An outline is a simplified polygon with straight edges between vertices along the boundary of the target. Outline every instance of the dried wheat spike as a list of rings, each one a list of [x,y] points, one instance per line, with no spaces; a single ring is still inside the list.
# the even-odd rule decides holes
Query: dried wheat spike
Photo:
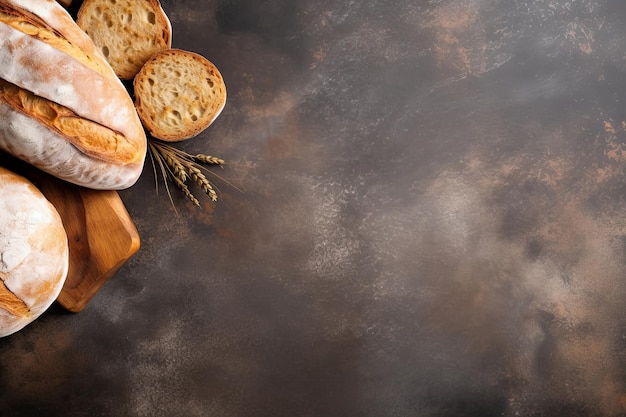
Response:
[[[189,166],[188,168],[189,174],[193,181],[200,186],[205,193],[210,197],[213,202],[217,201],[217,195],[214,189],[208,180],[200,170],[200,169],[194,166]]]
[[[213,165],[223,165],[226,163],[223,159],[216,157],[208,155],[202,154],[198,154],[194,156],[194,160],[195,159],[201,162]]]
[[[168,166],[172,169],[174,176],[178,177],[184,182],[187,178],[187,174],[183,165],[178,159],[168,152],[164,151],[160,153],[162,153]]]
[[[196,206],[200,206],[200,204],[198,200],[193,195],[185,183],[178,177],[173,177],[174,181],[178,187],[182,190],[183,194]]]

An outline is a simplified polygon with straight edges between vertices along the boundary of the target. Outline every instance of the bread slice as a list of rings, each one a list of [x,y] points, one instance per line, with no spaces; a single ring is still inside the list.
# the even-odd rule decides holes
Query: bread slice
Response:
[[[161,6],[158,0],[85,0],[80,7],[77,16],[77,25],[86,32],[105,57],[117,75],[122,79],[129,80],[133,78],[148,59],[157,52],[171,47],[172,31],[171,23]]]
[[[171,142],[183,140],[195,136],[205,129],[218,117],[225,105],[226,99],[226,87],[223,79],[216,66],[202,56],[188,51],[177,49],[169,49],[155,54],[142,68],[135,78],[134,83],[135,105],[140,118],[153,137]]]

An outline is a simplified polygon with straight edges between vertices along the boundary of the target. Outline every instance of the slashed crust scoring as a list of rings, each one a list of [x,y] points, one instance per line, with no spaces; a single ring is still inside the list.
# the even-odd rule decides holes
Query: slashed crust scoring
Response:
[[[32,118],[16,110],[0,100],[0,119],[4,124],[0,129],[0,148],[20,159],[24,160],[41,169],[75,184],[83,185],[95,189],[114,189],[121,185],[133,183],[138,174],[137,164],[120,164],[94,159],[76,149],[64,136],[43,124],[33,122]]]
[[[0,166],[0,337],[6,336],[21,329],[33,321],[49,308],[58,296],[66,279],[69,265],[69,253],[67,236],[58,212],[36,187],[26,179]]]
[[[131,99],[124,86],[89,38],[75,23],[67,12],[55,0],[0,0],[0,78],[23,90],[17,102],[14,97],[0,94],[1,110],[8,118],[0,129],[0,147],[54,175],[74,183],[96,189],[116,189],[127,188],[135,182],[141,173],[146,152],[146,136]],[[45,147],[24,142],[44,141],[43,137],[16,138],[13,134],[18,126],[40,131],[42,126],[31,126],[22,118],[16,116],[20,113],[30,117],[32,125],[43,125],[46,139]],[[70,175],[72,170],[66,166],[60,173],[57,167],[67,165],[68,160],[80,161],[87,165],[75,167],[76,171],[89,171],[90,182],[84,183]],[[35,149],[45,148],[46,155],[30,153]],[[116,173],[104,172],[110,169],[120,171]]]

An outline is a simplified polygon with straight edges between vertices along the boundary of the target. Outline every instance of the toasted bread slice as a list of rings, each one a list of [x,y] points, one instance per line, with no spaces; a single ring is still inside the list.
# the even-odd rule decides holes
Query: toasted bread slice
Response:
[[[135,105],[140,118],[148,131],[156,138],[171,142],[183,140],[195,136],[205,129],[218,117],[225,105],[226,99],[226,87],[223,79],[216,66],[202,56],[192,52],[178,49],[168,49],[155,54],[142,68],[134,80]]]
[[[114,1],[106,0],[85,0],[80,7],[77,17],[77,25],[86,32],[103,54],[119,78],[129,80],[133,78],[148,59],[157,52],[171,47],[172,31],[171,23],[161,6],[158,0],[118,0]]]

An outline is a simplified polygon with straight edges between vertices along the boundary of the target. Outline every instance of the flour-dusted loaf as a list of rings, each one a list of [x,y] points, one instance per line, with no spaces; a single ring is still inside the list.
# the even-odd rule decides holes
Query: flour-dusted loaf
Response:
[[[134,83],[135,105],[143,124],[154,137],[167,141],[178,141],[195,136],[205,129],[218,117],[225,105],[226,99],[226,89],[224,81],[218,69],[206,58],[195,53],[174,48],[159,52],[147,61],[135,78]]]
[[[158,0],[85,0],[80,7],[77,17],[77,25],[86,32],[103,54],[120,79],[129,80],[135,76],[143,65],[151,56],[160,51],[171,47],[172,29],[169,19],[162,8]]]
[[[20,330],[33,321],[49,308],[58,296],[66,279],[69,265],[68,239],[60,217],[55,208],[31,182],[7,169],[0,166],[0,338]]]
[[[142,172],[147,146],[145,132],[127,90],[89,37],[82,31],[63,7],[54,0],[0,0],[0,143],[1,149],[57,177],[82,186],[97,189],[124,189],[134,184]]]

